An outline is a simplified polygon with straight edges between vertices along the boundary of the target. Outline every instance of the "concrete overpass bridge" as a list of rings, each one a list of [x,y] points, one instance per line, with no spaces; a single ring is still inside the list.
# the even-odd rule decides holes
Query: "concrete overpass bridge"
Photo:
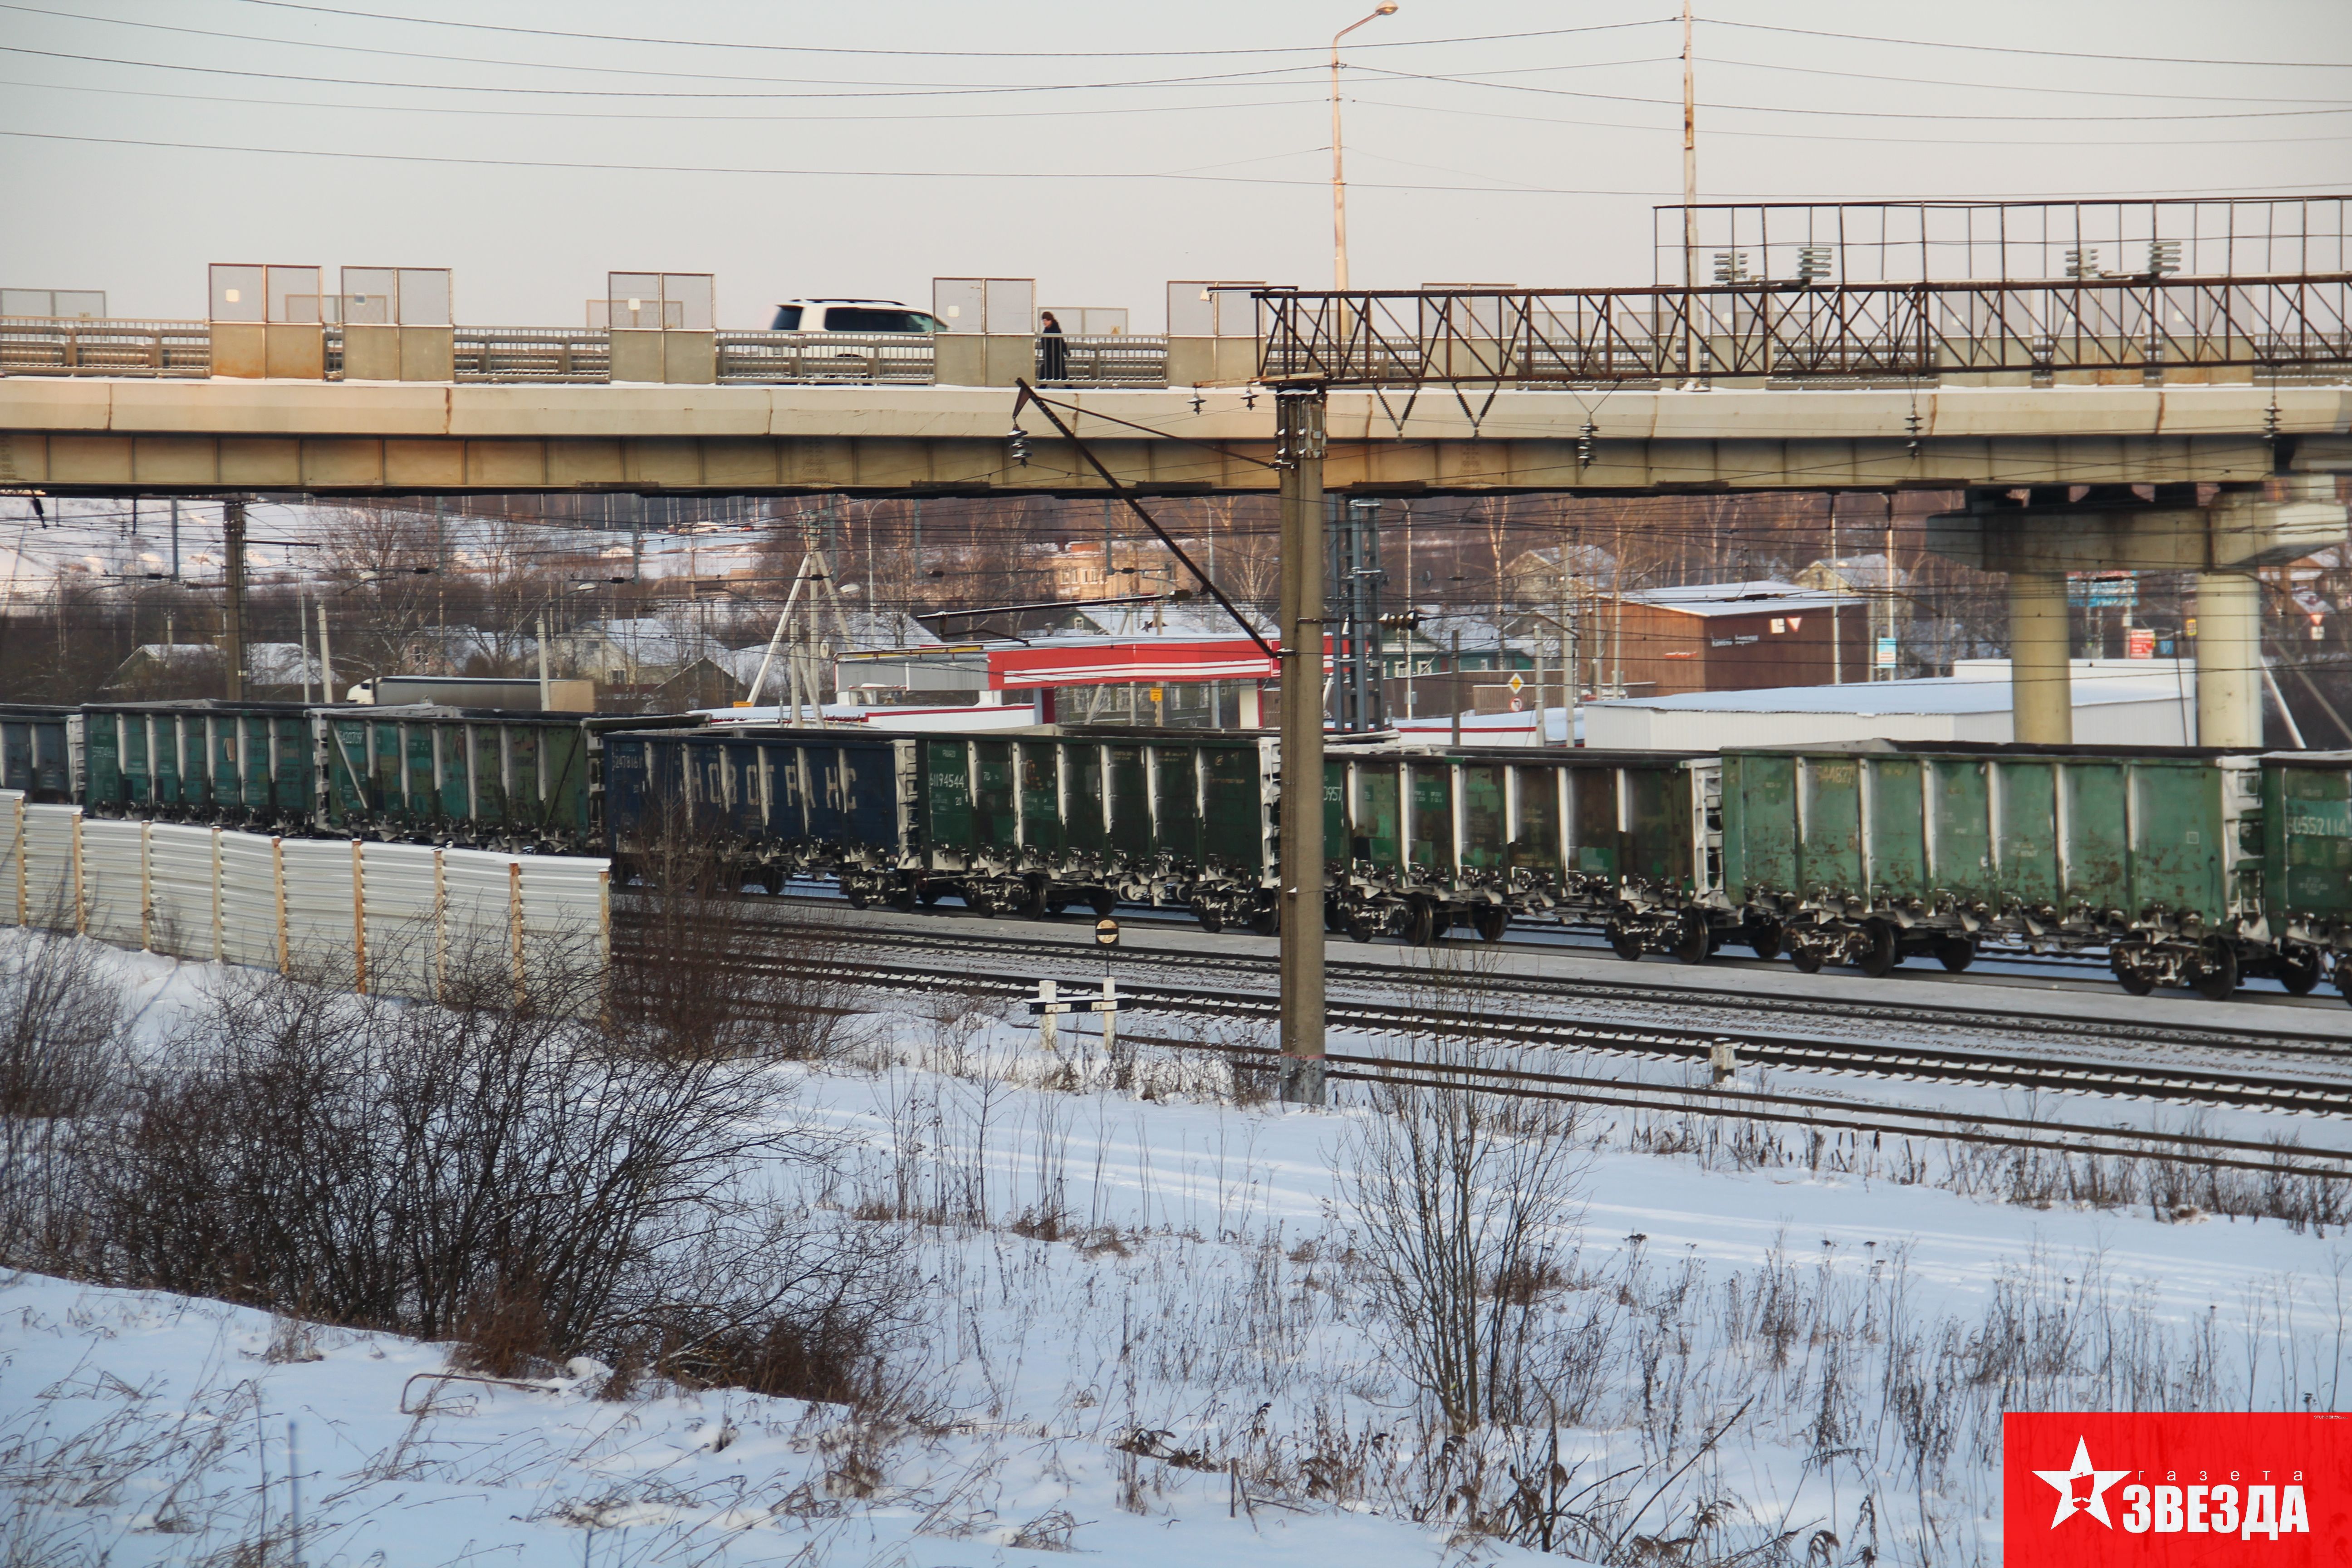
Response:
[[[2207,744],[2260,743],[2260,625],[2252,570],[2345,539],[2336,476],[2352,471],[2352,197],[2290,201],[1661,208],[1660,282],[1631,289],[1540,289],[1468,285],[1328,294],[1246,285],[1171,285],[1170,337],[1094,345],[1038,338],[1024,305],[1012,330],[877,342],[823,332],[719,333],[708,317],[640,310],[670,276],[615,273],[609,327],[580,333],[447,325],[448,279],[371,268],[367,293],[284,288],[270,268],[214,268],[215,321],[182,324],[0,321],[0,488],[101,495],[413,494],[529,490],[937,495],[1280,493],[1284,500],[1285,642],[1320,646],[1320,533],[1326,494],[1642,493],[1920,489],[1966,492],[1966,510],[1936,520],[1935,547],[2011,577],[2019,738],[2068,740],[2064,574],[2093,569],[2200,573],[2200,727]],[[423,324],[402,316],[412,285],[442,313]],[[1036,378],[1046,405],[1024,405],[1013,384]]]

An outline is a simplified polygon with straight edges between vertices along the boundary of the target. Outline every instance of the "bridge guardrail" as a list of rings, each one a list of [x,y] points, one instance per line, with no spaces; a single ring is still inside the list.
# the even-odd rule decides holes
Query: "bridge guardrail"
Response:
[[[929,333],[856,333],[722,331],[718,333],[719,381],[734,384],[929,384],[934,380],[936,361],[933,342]]]
[[[0,374],[205,377],[211,374],[210,325],[199,321],[17,317],[0,317]]]

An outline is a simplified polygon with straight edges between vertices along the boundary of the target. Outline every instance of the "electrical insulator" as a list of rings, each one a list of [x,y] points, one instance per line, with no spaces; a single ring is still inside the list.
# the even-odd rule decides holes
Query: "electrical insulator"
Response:
[[[1016,426],[1007,437],[1009,455],[1017,465],[1025,467],[1028,463],[1029,450],[1026,432]]]
[[[1593,459],[1593,448],[1594,439],[1597,435],[1597,425],[1588,418],[1581,426],[1577,447],[1579,468],[1589,467]]]

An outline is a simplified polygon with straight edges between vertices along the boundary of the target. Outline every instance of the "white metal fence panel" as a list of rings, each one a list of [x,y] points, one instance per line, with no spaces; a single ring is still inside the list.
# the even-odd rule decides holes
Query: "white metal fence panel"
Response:
[[[277,845],[271,837],[224,831],[219,837],[219,871],[221,889],[220,956],[223,962],[251,966],[279,967],[284,956],[280,942],[281,919]]]
[[[0,922],[78,931],[107,942],[196,959],[288,970],[322,983],[425,999],[440,995],[446,979],[462,971],[489,976],[527,994],[533,982],[600,967],[609,959],[609,861],[335,840],[284,839],[208,827],[83,818],[79,807],[30,804],[21,791],[0,791]]]
[[[0,789],[0,924],[25,924],[25,813],[26,805],[26,791]]]
[[[444,851],[430,847],[371,843],[363,847],[364,937],[370,992],[427,999],[439,995],[443,926],[438,869]]]
[[[148,872],[151,905],[147,946],[153,951],[201,962],[219,959],[220,881],[217,872],[219,830],[209,827],[154,823],[148,832]]]
[[[360,854],[352,841],[286,838],[276,842],[281,863],[285,961],[289,970],[321,983],[368,990],[366,967],[361,948],[356,880]]]
[[[516,886],[520,900],[521,967],[524,976],[601,971],[609,954],[609,862],[602,859],[523,856]]]
[[[59,930],[78,930],[80,922],[80,894],[78,860],[78,842],[81,811],[78,806],[26,803],[23,809],[24,829],[19,892],[23,923]]]
[[[86,819],[81,825],[82,932],[99,940],[122,946],[145,945],[145,837],[142,823]]]

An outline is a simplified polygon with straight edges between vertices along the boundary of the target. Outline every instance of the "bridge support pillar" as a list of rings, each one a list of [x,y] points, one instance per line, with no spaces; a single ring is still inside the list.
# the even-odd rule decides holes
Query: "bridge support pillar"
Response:
[[[2210,747],[2256,748],[2264,744],[2260,583],[2252,572],[2205,572],[2197,577],[2196,690],[2199,745]]]
[[[2021,743],[2072,744],[2071,647],[2066,577],[2061,573],[2017,571],[2010,574],[2008,584],[2010,648],[2014,740]]]

